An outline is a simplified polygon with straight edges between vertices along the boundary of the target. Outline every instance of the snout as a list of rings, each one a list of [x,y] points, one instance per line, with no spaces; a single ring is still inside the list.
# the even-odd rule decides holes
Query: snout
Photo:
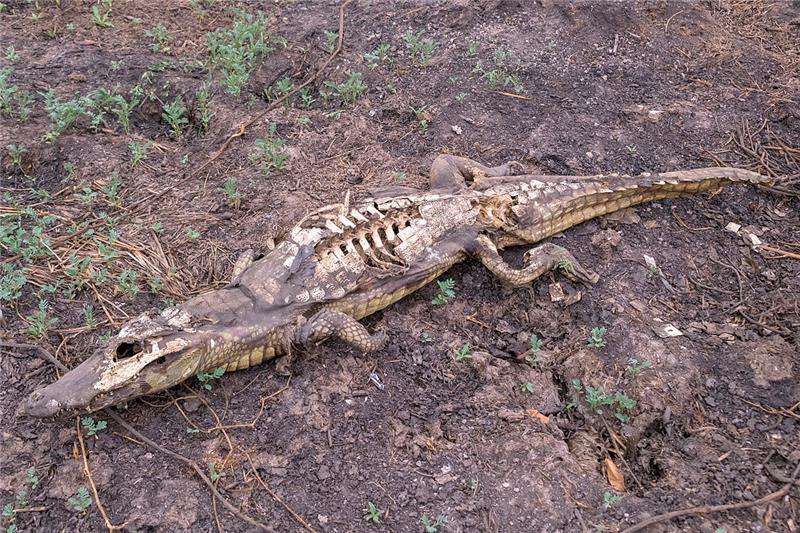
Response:
[[[97,352],[77,367],[68,372],[57,381],[33,392],[22,405],[21,414],[34,417],[51,417],[56,416],[67,410],[90,410],[92,404],[100,392],[93,386],[97,381],[103,359],[103,353]]]
[[[22,406],[21,413],[28,416],[43,418],[56,416],[62,410],[62,406],[56,399],[49,396],[46,391],[46,388],[34,391],[27,399]]]

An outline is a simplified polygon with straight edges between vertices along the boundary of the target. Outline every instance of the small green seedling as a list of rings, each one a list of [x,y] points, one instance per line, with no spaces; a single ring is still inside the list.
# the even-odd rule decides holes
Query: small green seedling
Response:
[[[18,145],[12,144],[8,144],[6,148],[10,158],[11,158],[12,166],[16,167],[20,170],[22,170],[22,159],[24,154],[28,152],[27,147],[23,144]]]
[[[26,332],[33,337],[38,339],[45,336],[50,327],[54,326],[58,321],[58,319],[49,317],[49,303],[45,300],[40,299],[37,310],[34,314],[27,317],[28,327],[26,328]]]
[[[404,40],[410,54],[412,61],[422,66],[427,66],[430,62],[435,46],[431,40],[421,40],[425,30],[420,30],[416,33],[409,29],[404,35]]]
[[[72,506],[75,511],[82,513],[92,505],[93,501],[88,489],[84,486],[80,486],[77,490],[76,494],[68,498],[68,503]]]
[[[607,329],[604,327],[594,327],[591,331],[589,337],[587,341],[587,345],[591,348],[600,348],[604,347],[608,344],[604,339],[605,334],[607,333]]]
[[[190,227],[186,227],[186,233],[189,238],[193,240],[199,238],[200,234],[200,233]]]
[[[617,392],[614,398],[619,408],[616,410],[615,417],[622,422],[626,423],[630,421],[630,415],[626,412],[633,410],[637,404],[636,400],[633,400],[623,393]]]
[[[455,352],[455,360],[458,362],[469,360],[472,358],[471,351],[471,347],[469,343],[465,343],[462,347]]]
[[[596,413],[602,415],[603,413],[601,407],[605,405],[612,406],[615,402],[615,397],[605,393],[603,387],[598,387],[596,388],[588,385],[585,387],[586,393],[586,401]]]
[[[162,119],[170,126],[173,136],[177,138],[181,136],[185,125],[188,124],[188,120],[185,115],[187,110],[183,104],[180,96],[176,96],[172,102],[163,106]]]
[[[530,394],[533,394],[534,390],[534,385],[530,382],[525,382],[521,384],[520,389],[522,392],[526,392]]]
[[[215,189],[219,192],[223,193],[227,198],[228,205],[238,210],[240,206],[243,195],[239,190],[236,179],[232,177],[228,177],[222,187]]]
[[[532,334],[530,338],[530,351],[532,355],[526,357],[526,362],[532,367],[536,368],[541,361],[539,355],[543,342],[536,334]]]
[[[380,509],[372,502],[368,500],[368,507],[363,511],[366,513],[364,517],[366,521],[371,522],[375,524],[379,524],[382,517],[385,511]]]
[[[95,436],[101,431],[105,430],[107,427],[107,422],[104,420],[99,420],[95,421],[92,417],[85,417],[81,419],[81,424],[84,429],[87,430],[87,436]]]
[[[638,360],[634,358],[630,358],[628,362],[627,371],[632,377],[636,377],[643,371],[647,369],[652,367],[652,363],[650,361],[646,361],[638,362]]]
[[[220,479],[226,476],[225,471],[216,471],[216,463],[210,462],[208,464],[209,472],[209,476],[212,482],[216,483]]]
[[[325,49],[330,55],[334,52],[337,46],[339,37],[339,32],[324,31],[325,41],[326,39],[325,45]]]
[[[455,283],[453,279],[449,278],[444,280],[437,280],[437,284],[439,291],[438,293],[431,302],[434,305],[443,305],[455,297]]]
[[[367,62],[370,69],[376,69],[379,65],[390,61],[388,54],[390,47],[390,45],[386,43],[382,43],[376,48],[370,52],[364,53],[363,58]]]
[[[37,488],[40,483],[40,479],[37,472],[35,467],[31,467],[26,470],[26,482],[30,487],[31,491],[33,491]]]
[[[424,515],[421,518],[421,522],[424,527],[425,533],[437,533],[439,530],[439,528],[448,523],[448,517],[445,515],[440,515],[436,517],[435,521],[432,521],[428,516]]]
[[[127,144],[131,153],[131,166],[134,167],[144,160],[146,159],[149,150],[151,146],[152,146],[150,142],[138,142],[132,141]]]
[[[622,499],[621,497],[608,491],[606,491],[603,496],[603,509],[606,510],[618,502]]]
[[[203,388],[207,390],[211,390],[212,386],[211,382],[216,379],[218,379],[223,376],[225,370],[221,367],[217,367],[212,373],[206,373],[204,372],[196,374],[196,378],[201,382]]]

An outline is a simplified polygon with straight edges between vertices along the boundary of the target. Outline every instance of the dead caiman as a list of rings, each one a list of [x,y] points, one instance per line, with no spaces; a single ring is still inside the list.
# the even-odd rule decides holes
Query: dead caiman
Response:
[[[714,190],[724,185],[743,182],[759,184],[769,180],[753,172],[731,168],[710,168],[634,176],[609,175],[579,176],[519,175],[520,167],[515,161],[493,169],[463,158],[440,155],[432,165],[429,191],[400,188],[389,189],[355,205],[329,206],[305,216],[272,251],[254,261],[251,254],[235,265],[232,281],[227,287],[200,295],[157,315],[145,314],[125,324],[109,342],[54,383],[32,393],[22,410],[29,415],[43,417],[70,411],[92,411],[174,386],[194,375],[221,367],[228,371],[246,368],[330,337],[338,337],[364,352],[380,349],[387,339],[383,333],[370,334],[358,320],[386,307],[434,280],[456,263],[472,255],[502,280],[515,286],[529,283],[549,270],[557,269],[569,279],[592,284],[599,276],[583,267],[567,250],[548,242],[527,251],[523,268],[512,268],[497,251],[510,246],[533,244],[584,221],[640,203]]]

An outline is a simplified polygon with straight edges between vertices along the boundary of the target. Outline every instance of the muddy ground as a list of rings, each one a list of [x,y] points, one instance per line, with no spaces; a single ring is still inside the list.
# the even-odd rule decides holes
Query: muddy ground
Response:
[[[337,2],[175,2],[3,0],[0,19],[0,141],[3,199],[0,213],[2,341],[37,345],[73,368],[127,318],[225,284],[236,258],[246,249],[265,250],[309,210],[387,185],[424,186],[428,167],[438,153],[455,153],[495,165],[514,158],[533,172],[564,174],[658,171],[728,164],[783,178],[774,189],[739,187],[700,197],[665,201],[581,225],[552,239],[602,276],[590,290],[552,274],[521,290],[504,286],[473,260],[451,270],[456,297],[434,306],[435,285],[364,321],[390,336],[385,350],[364,356],[332,341],[301,357],[288,384],[271,363],[210,381],[208,391],[197,381],[127,405],[119,414],[147,438],[193,461],[250,523],[226,510],[188,464],[153,447],[100,412],[81,431],[87,452],[82,453],[74,419],[42,421],[18,416],[18,406],[31,391],[56,379],[60,372],[30,348],[3,346],[0,361],[2,527],[7,531],[101,531],[107,528],[98,505],[125,531],[254,531],[258,522],[275,531],[619,531],[662,513],[698,506],[742,504],[725,512],[689,514],[649,527],[648,531],[796,531],[800,525],[799,489],[780,492],[800,461],[800,221],[797,179],[800,172],[800,11],[795,3],[721,0],[712,2],[355,1],[344,9],[344,47],[302,96],[296,94],[224,144],[279,96],[313,75],[336,46]],[[228,53],[210,52],[208,35],[215,30]],[[592,328],[607,328],[598,347],[587,346]],[[82,468],[85,455],[100,498],[97,502]],[[683,335],[663,337],[667,324]],[[172,103],[174,127],[163,112]],[[366,520],[370,501],[377,522]]]

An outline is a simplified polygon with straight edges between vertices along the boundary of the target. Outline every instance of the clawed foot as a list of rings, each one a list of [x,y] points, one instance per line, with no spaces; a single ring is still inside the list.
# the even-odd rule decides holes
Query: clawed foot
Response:
[[[583,267],[568,250],[548,243],[539,247],[526,251],[523,258],[526,265],[537,264],[548,262],[565,277],[574,282],[580,282],[588,286],[596,284],[599,279],[599,274]]]

